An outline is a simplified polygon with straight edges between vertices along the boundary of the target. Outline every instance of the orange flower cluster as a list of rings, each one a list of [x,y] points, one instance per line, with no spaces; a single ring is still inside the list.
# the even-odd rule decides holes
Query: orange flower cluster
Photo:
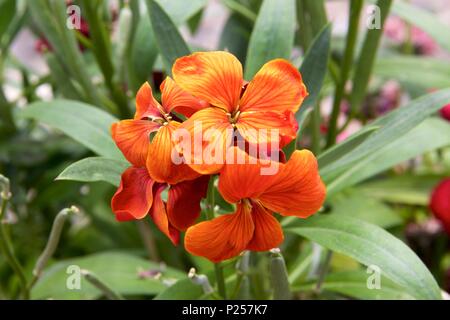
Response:
[[[113,124],[111,131],[114,140],[131,165],[122,175],[120,186],[112,199],[112,209],[119,221],[141,219],[149,215],[160,230],[168,236],[175,245],[180,241],[180,231],[186,231],[185,248],[192,254],[205,257],[214,262],[234,257],[244,250],[264,251],[279,246],[283,239],[283,233],[280,225],[273,213],[304,218],[314,213],[322,206],[326,192],[318,172],[317,162],[313,154],[307,150],[295,151],[287,162],[268,159],[266,155],[283,153],[279,149],[294,139],[298,127],[294,115],[307,95],[307,91],[300,74],[288,61],[277,59],[266,63],[249,83],[244,82],[241,63],[231,54],[226,52],[199,52],[178,59],[174,64],[172,72],[174,80],[168,77],[161,85],[161,104],[154,99],[150,86],[146,83],[139,90],[136,97],[136,112],[134,118]],[[209,180],[212,174],[219,174],[219,192],[226,201],[236,205],[236,211],[231,214],[225,214],[211,220],[196,223],[201,211],[200,202],[206,195]],[[268,145],[264,152],[255,156],[248,151],[253,147],[259,150]],[[238,141],[245,142],[239,146]]]

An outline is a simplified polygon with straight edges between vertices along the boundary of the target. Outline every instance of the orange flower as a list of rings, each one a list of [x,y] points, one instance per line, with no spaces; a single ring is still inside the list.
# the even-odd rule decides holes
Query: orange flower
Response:
[[[118,221],[126,221],[136,219],[142,219],[149,215],[160,230],[171,240],[174,245],[178,244],[180,236],[179,232],[184,230],[193,224],[200,214],[200,202],[206,195],[209,176],[203,176],[197,179],[183,182],[170,186],[166,184],[158,183],[151,179],[146,168],[130,167],[122,174],[120,185],[113,197],[111,201],[111,207]],[[163,201],[162,193],[168,188],[167,197],[167,201]]]
[[[192,180],[200,175],[184,164],[177,164],[172,161],[171,157],[174,146],[171,133],[179,127],[180,123],[172,112],[177,112],[189,116],[196,111],[205,107],[206,103],[181,90],[171,78],[167,77],[161,85],[161,105],[154,99],[150,85],[146,82],[139,90],[136,97],[136,111],[134,119],[120,121],[112,125],[111,130],[113,139],[128,161],[136,167],[147,167],[152,179],[158,182],[165,182],[172,184],[187,180]],[[150,134],[156,132],[151,141]]]
[[[173,149],[171,134],[180,124],[170,112],[175,111],[188,116],[197,110],[204,107],[204,103],[181,90],[172,79],[166,78],[161,85],[162,101],[161,105],[153,98],[152,91],[148,83],[144,84],[139,90],[136,97],[136,111],[134,119],[121,121],[113,124],[111,130],[113,139],[126,158],[133,165],[122,173],[120,185],[111,201],[112,209],[118,221],[125,221],[133,219],[142,219],[149,215],[161,231],[168,236],[174,244],[179,244],[179,232],[184,230],[195,222],[200,213],[200,200],[205,197],[209,177],[203,177],[184,164],[175,164],[171,159],[171,153]],[[166,189],[168,189],[166,202],[163,196]],[[150,142],[150,133],[154,133],[154,137]]]
[[[210,174],[219,172],[223,165],[223,160],[212,164],[210,160],[205,161],[204,150],[214,149],[215,157],[219,154],[219,159],[225,159],[226,152],[233,142],[232,134],[235,130],[248,142],[252,144],[274,144],[285,145],[296,137],[297,125],[294,115],[307,95],[307,90],[297,69],[284,59],[276,59],[266,63],[244,89],[242,66],[238,59],[228,52],[198,52],[191,55],[177,59],[173,67],[172,73],[177,84],[183,89],[195,96],[210,103],[212,106],[199,111],[180,126],[188,131],[191,137],[195,137],[194,124],[201,123],[203,133],[211,129],[213,133],[209,137],[201,136],[203,148],[190,148],[190,166],[195,170],[203,174]],[[258,134],[262,128],[268,130],[268,135]],[[274,129],[278,130],[276,136],[272,137],[269,131]]]
[[[283,233],[280,225],[273,215],[273,211],[285,216],[294,216],[305,218],[315,213],[323,204],[326,193],[325,187],[319,175],[317,162],[313,154],[307,150],[295,151],[288,162],[284,164],[258,160],[253,158],[237,147],[231,147],[228,152],[237,159],[246,159],[244,161],[225,164],[219,179],[219,190],[226,201],[237,204],[237,211],[232,214],[226,214],[208,221],[202,222],[188,228],[185,238],[185,244],[186,250],[195,255],[206,257],[213,262],[217,262],[234,257],[244,250],[263,251],[279,246],[283,239]],[[267,168],[277,166],[278,172],[272,175],[261,175],[262,169]]]

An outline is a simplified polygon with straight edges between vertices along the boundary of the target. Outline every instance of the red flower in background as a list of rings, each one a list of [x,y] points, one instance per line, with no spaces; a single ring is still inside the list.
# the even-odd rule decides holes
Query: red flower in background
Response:
[[[434,189],[431,196],[430,204],[430,208],[436,218],[440,220],[447,233],[450,235],[450,178],[446,178],[437,185]]]
[[[450,121],[450,104],[448,104],[444,106],[440,111],[441,116],[445,119],[449,121]]]

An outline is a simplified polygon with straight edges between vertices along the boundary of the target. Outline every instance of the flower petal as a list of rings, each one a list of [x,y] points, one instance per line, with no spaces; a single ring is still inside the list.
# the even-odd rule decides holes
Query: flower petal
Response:
[[[198,52],[180,58],[175,61],[172,71],[175,82],[184,90],[199,98],[208,102],[212,105],[232,112],[238,105],[243,82],[242,65],[235,56],[227,52],[219,51],[213,52]]]
[[[183,231],[190,227],[200,215],[201,210],[200,203],[201,199],[206,197],[207,189],[209,180],[209,176],[202,176],[194,180],[181,182],[175,185],[171,186],[168,192],[167,209],[167,214],[172,225],[179,230]]]
[[[163,192],[167,185],[161,184],[157,184],[154,188],[154,199],[152,207],[149,213],[155,224],[172,242],[176,246],[179,242],[180,236],[179,231],[174,228],[169,222],[167,215],[166,206],[161,197],[161,193]]]
[[[255,201],[252,201],[252,215],[253,221],[255,226],[254,235],[247,247],[248,250],[257,251],[266,251],[279,246],[283,242],[284,238],[283,232],[280,224],[270,211],[266,209],[259,203]]]
[[[231,258],[237,255],[246,248],[253,236],[254,228],[249,206],[242,205],[238,205],[236,213],[230,214],[226,214],[208,221],[201,222],[189,228],[186,233],[185,238],[185,246],[187,251],[194,255],[202,256],[213,262],[217,262]]]
[[[113,139],[118,147],[122,152],[127,160],[136,167],[144,167],[146,162],[147,155],[150,142],[150,133],[158,130],[160,125],[154,122],[146,120],[123,120],[112,124],[111,129],[111,134]]]
[[[152,90],[148,82],[145,82],[138,91],[136,95],[136,111],[133,119],[139,119],[148,118],[152,119],[157,118],[161,118],[161,112],[162,108],[158,102],[153,98]]]
[[[179,133],[183,137],[183,141],[177,144],[178,149],[184,156],[189,166],[196,171],[202,174],[211,174],[219,172],[225,162],[227,149],[230,147],[233,141],[233,128],[228,119],[226,113],[222,109],[210,107],[199,111],[181,125]]]
[[[265,111],[284,112],[288,110],[294,113],[298,110],[304,99],[308,94],[299,71],[290,63],[286,60],[280,59],[276,59],[270,61],[263,66],[248,85],[240,101],[240,111]]]
[[[193,96],[180,88],[170,77],[166,77],[160,87],[161,91],[161,97],[162,105],[164,109],[168,113],[173,112],[171,111],[177,112],[189,117],[195,112],[204,108],[208,107],[208,103]]]
[[[273,184],[275,177],[274,175],[263,175],[264,169],[268,169],[272,165],[274,166],[274,170],[278,171],[279,168],[277,168],[280,164],[269,161],[262,161],[254,157],[249,156],[246,152],[236,147],[233,147],[228,150],[227,162],[221,172],[219,180],[219,191],[226,201],[231,203],[235,203],[244,198],[258,198],[269,186]]]
[[[251,144],[254,144],[267,149],[265,150],[279,150],[291,141],[295,139],[298,127],[294,114],[290,110],[282,113],[268,111],[264,112],[246,111],[240,114],[236,127],[243,138]]]
[[[313,154],[307,150],[298,151],[297,149],[292,155],[288,162],[282,165],[280,170],[272,184],[264,193],[260,195],[259,199],[266,208],[286,216],[296,216],[305,218],[313,214],[319,210],[325,199],[326,193],[326,189],[319,175],[317,161]]]
[[[152,189],[154,182],[150,177],[146,169],[144,168],[130,167],[124,171],[121,177],[121,181],[118,189],[112,198],[111,203],[112,210],[115,214],[118,221],[123,221],[134,219],[141,219],[145,217],[149,211],[153,201]]]
[[[182,157],[180,157],[175,146],[175,141],[172,139],[173,133],[181,124],[175,121],[172,121],[167,125],[160,127],[149,146],[148,151],[147,161],[146,165],[151,177],[158,182],[172,184],[176,184],[182,181],[195,179],[200,175],[183,162],[184,161]],[[173,158],[176,154],[180,163],[176,163]]]

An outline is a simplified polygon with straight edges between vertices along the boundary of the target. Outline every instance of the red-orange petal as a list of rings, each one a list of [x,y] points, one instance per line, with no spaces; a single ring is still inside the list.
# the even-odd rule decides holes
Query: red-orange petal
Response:
[[[297,133],[298,125],[292,112],[291,111],[281,112],[263,111],[265,112],[249,111],[245,111],[240,114],[236,127],[241,135],[247,142],[266,148],[265,150],[279,150],[295,138]]]
[[[136,167],[145,167],[148,150],[150,142],[149,134],[159,129],[159,124],[146,120],[123,120],[112,124],[111,129],[111,134],[113,139],[118,147],[122,152],[127,160]]]
[[[181,231],[185,230],[189,227],[194,224],[195,220],[200,216],[201,209],[200,204],[201,199],[206,197],[206,194],[209,180],[209,176],[202,176],[194,180],[186,181],[171,186],[168,192],[167,209],[167,213],[170,223],[176,228]]]
[[[230,214],[226,214],[208,221],[205,221],[188,228],[185,237],[185,247],[187,251],[194,255],[204,257],[216,263],[236,256],[246,248],[253,236],[254,230],[254,226],[251,214],[251,207],[244,205],[238,205],[236,213]]]
[[[169,113],[173,111],[185,115],[187,118],[197,111],[208,107],[208,103],[193,96],[180,88],[170,77],[166,77],[166,79],[162,83],[160,87],[161,93],[161,99],[162,105],[165,111]]]
[[[276,179],[273,183],[264,193],[259,196],[259,199],[266,208],[286,216],[296,216],[305,218],[313,214],[319,210],[325,199],[326,193],[326,189],[319,175],[317,160],[311,152],[307,150],[297,150],[291,156],[288,162],[280,167],[280,172],[276,175]]]
[[[183,162],[182,157],[179,157],[180,163],[174,162],[173,158],[175,154],[179,155],[175,147],[175,142],[172,138],[173,133],[179,126],[181,124],[175,121],[171,121],[168,125],[162,126],[155,135],[148,149],[147,163],[146,165],[151,177],[156,181],[161,183],[176,184],[182,181],[194,179],[200,175]]]
[[[146,169],[144,168],[130,167],[124,171],[121,177],[121,181],[118,189],[112,198],[111,203],[112,210],[116,216],[117,220],[121,221],[125,221],[133,219],[142,219],[147,215],[153,202],[153,198],[152,189],[154,182],[150,177]]]
[[[219,51],[213,52],[197,52],[190,55],[182,57],[176,60],[173,66],[172,73],[176,83],[184,90],[201,99],[206,101],[212,105],[232,112],[238,105],[243,82],[242,66],[238,59],[233,55],[227,52]]]
[[[257,251],[266,251],[279,246],[283,242],[284,238],[283,232],[280,224],[270,211],[266,209],[258,202],[252,200],[252,215],[253,221],[255,226],[254,235],[247,247],[248,250]]]
[[[298,110],[304,99],[308,94],[300,73],[293,65],[286,60],[282,59],[276,59],[270,61],[264,65],[262,67],[248,85],[240,102],[240,111],[268,111],[281,112],[290,111],[294,113]]]
[[[153,204],[149,213],[156,226],[171,240],[174,245],[178,245],[180,237],[179,231],[174,228],[170,223],[167,215],[166,206],[161,197],[161,193],[163,192],[167,185],[161,184],[157,184],[154,188],[154,199]]]
[[[229,121],[225,111],[219,108],[210,107],[199,111],[181,125],[180,132],[183,137],[177,145],[178,150],[183,153],[188,165],[196,171],[202,174],[212,174],[220,171],[226,159],[226,153],[233,141],[233,128]]]
[[[271,161],[265,162],[250,156],[244,151],[236,147],[232,147],[228,151],[227,163],[225,165],[220,174],[219,183],[219,190],[224,199],[231,203],[235,203],[244,198],[258,198],[269,186],[273,184],[274,179],[276,179],[275,175],[263,175],[264,169],[268,169],[272,165],[275,171],[278,172],[280,164]]]
[[[153,96],[151,87],[148,82],[145,82],[138,91],[136,95],[136,111],[133,119],[139,119],[148,118],[152,119],[157,118],[161,118],[161,112],[162,108]]]

